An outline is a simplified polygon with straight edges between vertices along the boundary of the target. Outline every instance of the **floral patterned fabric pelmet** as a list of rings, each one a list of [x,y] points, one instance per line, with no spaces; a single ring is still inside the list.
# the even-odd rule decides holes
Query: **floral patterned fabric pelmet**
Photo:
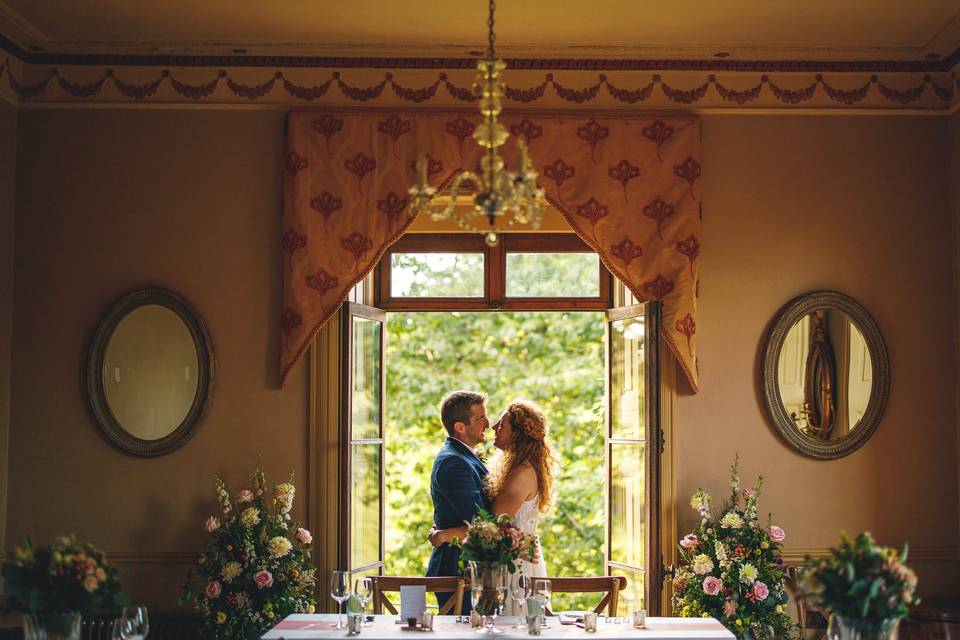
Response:
[[[411,210],[408,189],[417,181],[416,162],[419,153],[427,154],[430,183],[441,188],[462,170],[477,168],[480,150],[471,137],[480,115],[472,113],[344,113],[292,112],[287,121],[282,238],[283,299],[280,314],[282,376],[283,380],[321,327],[336,311],[349,290],[373,268],[388,246],[399,238],[418,213]],[[529,113],[500,118],[513,137],[524,137],[550,203],[562,213],[579,236],[593,248],[610,271],[622,280],[639,301],[663,301],[663,334],[693,387],[697,391],[696,316],[700,248],[699,179],[701,175],[699,121],[695,116]],[[511,140],[501,150],[509,169],[516,164]]]

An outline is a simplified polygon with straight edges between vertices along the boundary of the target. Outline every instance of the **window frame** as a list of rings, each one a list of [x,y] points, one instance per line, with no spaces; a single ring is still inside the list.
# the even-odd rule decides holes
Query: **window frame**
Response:
[[[576,235],[569,233],[501,234],[495,247],[487,247],[481,234],[406,234],[386,251],[376,267],[375,306],[388,311],[412,311],[533,310],[545,311],[558,310],[603,311],[612,307],[612,276],[600,260],[598,269],[599,295],[592,297],[506,297],[506,253],[596,253]],[[393,253],[481,253],[484,257],[484,288],[482,297],[393,297],[391,289],[391,266]]]

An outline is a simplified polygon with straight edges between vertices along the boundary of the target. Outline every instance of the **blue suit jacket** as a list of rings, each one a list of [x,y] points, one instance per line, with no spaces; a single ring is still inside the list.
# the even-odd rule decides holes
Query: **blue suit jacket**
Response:
[[[448,437],[436,456],[431,475],[431,495],[434,507],[434,522],[439,529],[457,526],[472,519],[477,513],[478,505],[486,509],[490,506],[484,493],[484,479],[488,471],[483,463],[467,446],[455,438]],[[426,576],[455,576],[459,574],[458,565],[460,549],[446,544],[433,549],[428,565]]]

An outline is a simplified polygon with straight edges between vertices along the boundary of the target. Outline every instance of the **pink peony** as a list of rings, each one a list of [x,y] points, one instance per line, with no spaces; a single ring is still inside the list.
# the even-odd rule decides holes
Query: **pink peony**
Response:
[[[270,572],[265,570],[261,570],[254,575],[253,579],[258,588],[267,588],[273,585],[273,577]]]
[[[769,529],[769,534],[772,540],[778,542],[782,542],[785,538],[785,533],[783,529],[777,526],[773,525]]]
[[[252,502],[254,498],[254,494],[252,490],[248,489],[244,489],[238,492],[237,501],[239,503],[248,503]]]
[[[699,545],[699,540],[696,535],[691,533],[685,536],[680,542],[680,546],[685,549],[689,550],[695,548]]]
[[[769,595],[769,591],[767,585],[760,581],[756,581],[752,586],[752,590],[753,594],[758,601],[763,600]]]
[[[204,528],[206,532],[211,533],[219,528],[220,524],[219,520],[215,516],[210,516],[205,520]]]
[[[724,603],[723,612],[724,617],[730,617],[736,614],[737,608],[737,604],[731,600],[727,599]]]
[[[303,528],[298,528],[296,532],[296,536],[299,541],[304,544],[310,544],[312,541],[312,537],[311,533],[307,530]]]
[[[713,576],[707,576],[702,582],[703,589],[706,595],[714,596],[719,594],[723,585],[721,580]]]
[[[220,595],[221,591],[221,584],[217,581],[212,581],[207,584],[206,590],[206,594],[207,598],[211,599],[215,599]]]

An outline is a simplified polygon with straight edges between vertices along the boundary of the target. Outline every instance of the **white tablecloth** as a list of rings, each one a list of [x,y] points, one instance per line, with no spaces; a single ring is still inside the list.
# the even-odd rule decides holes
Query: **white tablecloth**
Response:
[[[597,633],[589,633],[576,625],[561,625],[556,618],[548,618],[548,628],[543,629],[540,637],[544,640],[590,640],[594,638],[605,640],[732,640],[735,636],[717,621],[711,618],[667,618],[647,617],[647,629],[634,629],[628,621],[615,623],[600,616]],[[434,616],[434,631],[423,631],[395,623],[396,616],[381,615],[369,626],[363,628],[355,640],[477,640],[482,637],[467,624],[455,622],[458,616]],[[263,640],[339,639],[348,637],[346,629],[332,628],[337,618],[336,614],[293,614],[284,619],[263,636]],[[505,632],[497,638],[520,638],[531,639],[526,630],[513,628],[519,618],[499,617],[495,626]]]

